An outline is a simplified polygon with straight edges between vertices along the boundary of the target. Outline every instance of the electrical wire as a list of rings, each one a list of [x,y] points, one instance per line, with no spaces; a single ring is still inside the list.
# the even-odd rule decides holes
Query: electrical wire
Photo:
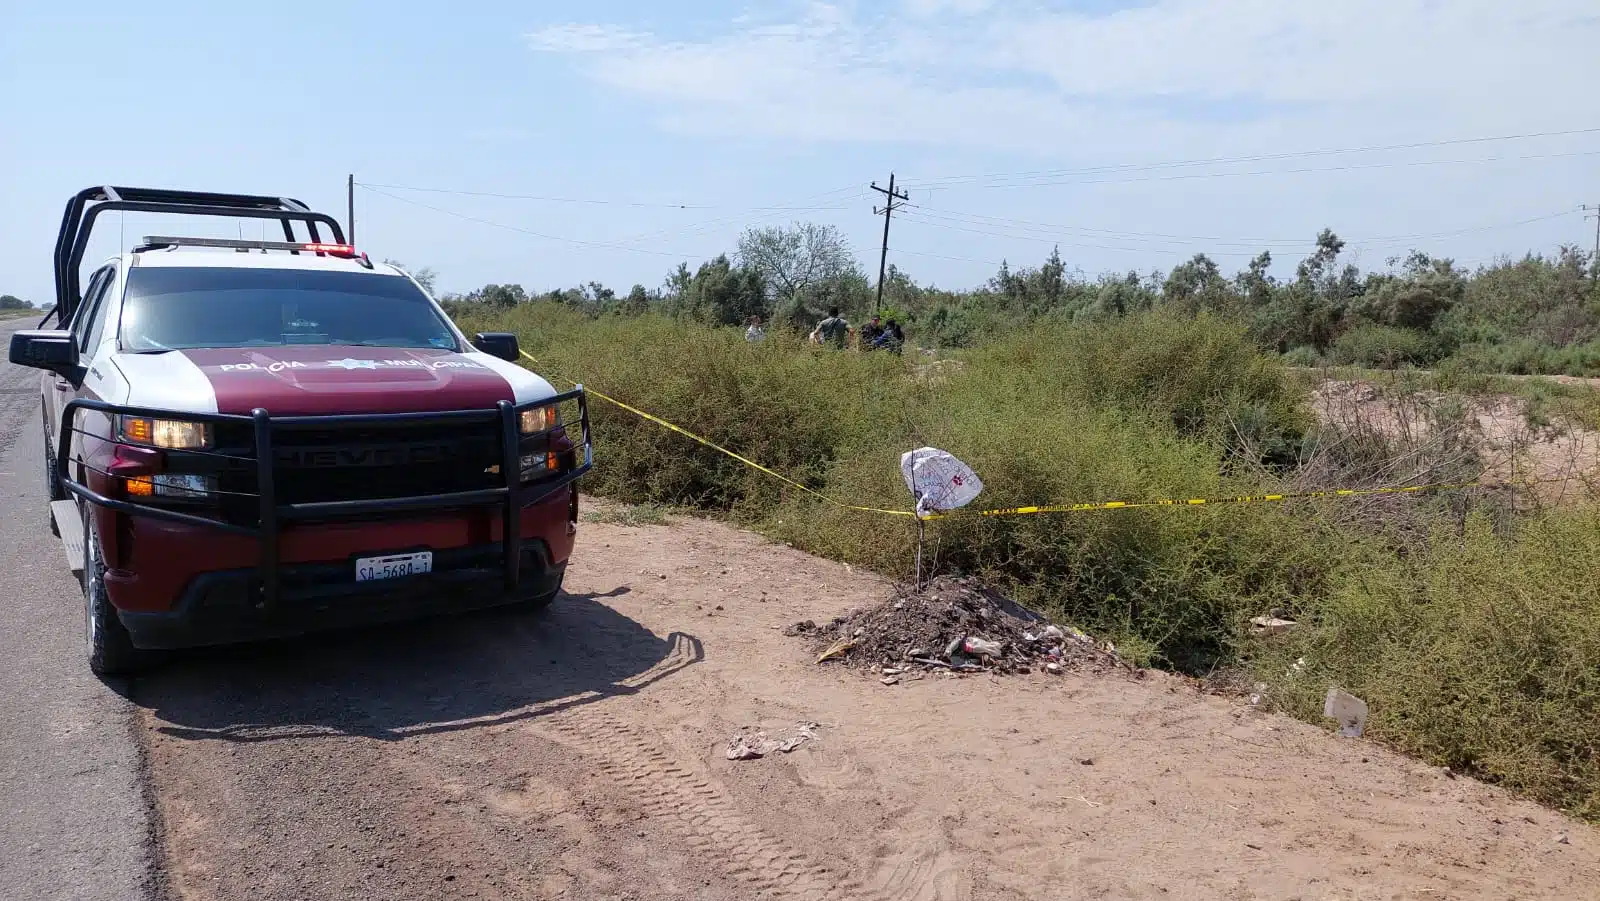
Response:
[[[947,176],[907,181],[906,186],[922,188],[952,186],[965,182],[1020,179],[1119,172],[1155,171],[1163,169],[1300,159],[1330,156],[1388,152],[1519,140],[1586,135],[1600,133],[1600,126],[1576,129],[1429,141],[1347,148],[1323,149],[1243,156],[1202,158],[1142,164],[1113,164],[1073,169],[1048,169],[1016,172]]]
[[[957,224],[986,228],[1011,230],[1048,236],[1063,233],[1076,237],[1078,232],[1087,233],[1087,237],[1115,240],[1231,247],[1304,247],[1310,242],[1305,238],[1233,237],[1130,232],[990,216],[911,203],[905,207],[917,210],[919,216]],[[1574,215],[1578,210],[1564,210],[1553,213],[1507,222],[1500,222],[1439,232],[1345,238],[1347,243],[1364,245],[1387,244],[1443,239],[1462,235],[1523,226]]]
[[[610,242],[590,241],[548,234],[521,227],[469,215],[402,197],[368,185],[363,185],[364,189],[397,201],[433,211],[444,215],[493,227],[516,232],[546,240],[588,247],[602,248],[682,259],[701,259],[698,256],[645,249]]]

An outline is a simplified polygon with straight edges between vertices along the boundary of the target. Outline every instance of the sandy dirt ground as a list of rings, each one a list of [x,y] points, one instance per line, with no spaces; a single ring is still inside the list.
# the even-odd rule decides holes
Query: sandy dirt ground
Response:
[[[1212,696],[1160,675],[943,676],[885,686],[865,674],[818,664],[783,628],[801,618],[823,620],[884,597],[881,582],[719,524],[678,520],[667,526],[584,525],[566,596],[544,615],[499,614],[189,657],[136,685],[170,897],[186,899],[1143,899],[1314,900],[1600,899],[1600,831],[1377,747]],[[731,762],[723,752],[735,731],[753,726],[786,735],[800,722],[818,723],[817,737],[788,754]]]
[[[1600,486],[1600,433],[1563,419],[1537,426],[1529,425],[1526,400],[1511,396],[1470,398],[1429,391],[1411,394],[1387,393],[1371,382],[1327,380],[1312,392],[1312,408],[1323,423],[1369,427],[1399,442],[1403,448],[1424,450],[1437,433],[1430,409],[1444,405],[1462,405],[1466,444],[1475,449],[1485,482],[1532,486],[1539,498],[1557,503],[1593,495]],[[1567,377],[1567,385],[1583,382]]]

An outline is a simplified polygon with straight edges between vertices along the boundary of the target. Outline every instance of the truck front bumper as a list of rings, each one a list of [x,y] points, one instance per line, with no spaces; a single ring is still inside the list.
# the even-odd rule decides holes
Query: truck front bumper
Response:
[[[280,565],[277,604],[262,605],[259,572],[255,567],[209,572],[195,577],[171,609],[157,612],[118,611],[135,647],[146,649],[173,649],[253,641],[482,609],[548,598],[559,590],[566,563],[552,563],[549,547],[542,538],[522,541],[518,584],[508,591],[503,578],[503,548],[500,542],[434,551],[434,569],[429,574],[359,583],[354,581],[354,561]]]

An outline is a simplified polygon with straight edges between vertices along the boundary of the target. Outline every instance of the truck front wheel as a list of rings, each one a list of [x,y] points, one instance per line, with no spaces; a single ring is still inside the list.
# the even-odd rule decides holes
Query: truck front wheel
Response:
[[[562,584],[564,578],[558,580],[554,589],[546,593],[522,599],[509,606],[510,610],[521,613],[530,613],[542,611],[549,607],[561,593]]]
[[[104,582],[105,566],[99,538],[90,513],[92,505],[83,502],[84,563],[82,585],[85,602],[86,648],[90,669],[97,676],[103,677],[133,674],[152,663],[153,654],[134,647],[127,631],[110,601]]]

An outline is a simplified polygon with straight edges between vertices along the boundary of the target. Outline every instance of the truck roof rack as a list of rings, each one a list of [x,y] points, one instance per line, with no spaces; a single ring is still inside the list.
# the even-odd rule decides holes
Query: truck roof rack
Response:
[[[317,225],[326,225],[331,233],[334,246],[345,246],[345,236],[337,220],[327,214],[311,211],[302,201],[285,197],[126,187],[98,186],[81,190],[67,203],[55,247],[56,316],[61,324],[69,320],[79,300],[79,269],[95,220],[101,213],[112,210],[275,220],[281,222],[286,242],[298,245],[295,249],[306,250],[305,243],[297,242],[292,223],[303,222],[312,245],[323,243]]]

